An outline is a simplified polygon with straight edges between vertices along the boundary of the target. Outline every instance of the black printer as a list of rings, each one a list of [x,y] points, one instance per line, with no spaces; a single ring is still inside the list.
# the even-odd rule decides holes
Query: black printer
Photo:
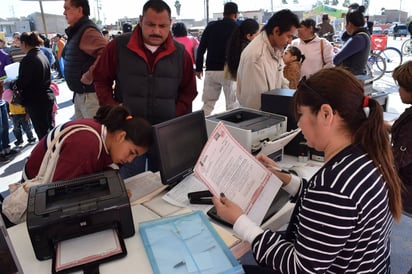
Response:
[[[27,211],[27,223],[28,231],[37,260],[44,260],[54,257],[56,243],[64,240],[107,229],[113,228],[117,230],[119,237],[124,238],[133,236],[135,232],[129,199],[122,179],[117,171],[111,170],[106,171],[69,180],[55,182],[30,188]]]

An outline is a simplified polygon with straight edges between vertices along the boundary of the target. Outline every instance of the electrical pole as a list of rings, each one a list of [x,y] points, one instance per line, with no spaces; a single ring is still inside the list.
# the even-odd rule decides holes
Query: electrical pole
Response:
[[[209,22],[209,0],[205,0],[205,12],[206,24],[210,23]]]
[[[100,20],[100,5],[99,0],[95,0],[97,9],[97,25],[101,24],[102,22]]]
[[[39,0],[40,7],[41,11],[41,13],[43,24],[44,31],[46,38],[48,35],[48,33],[46,24],[44,14],[42,2],[42,0]]]

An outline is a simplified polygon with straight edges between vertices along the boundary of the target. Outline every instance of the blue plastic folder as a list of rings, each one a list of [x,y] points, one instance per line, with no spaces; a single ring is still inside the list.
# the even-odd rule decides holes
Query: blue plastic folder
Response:
[[[194,212],[182,215],[164,218],[140,223],[139,227],[142,239],[153,270],[155,274],[180,274],[191,273],[214,274],[221,273],[223,274],[244,273],[242,267],[217,233],[203,212],[199,211]]]

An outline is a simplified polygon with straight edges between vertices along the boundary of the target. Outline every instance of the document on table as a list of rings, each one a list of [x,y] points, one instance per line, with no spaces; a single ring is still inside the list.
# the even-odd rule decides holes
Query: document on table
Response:
[[[57,245],[55,271],[57,272],[66,269],[103,259],[124,252],[119,241],[119,237],[117,233],[114,229],[110,229],[66,240],[58,243]]]
[[[192,210],[200,210],[206,212],[213,206],[209,205],[203,205],[191,204],[188,198],[188,193],[200,191],[207,190],[207,187],[198,179],[192,174],[185,178],[168,192],[164,195],[162,197],[163,200],[175,206],[186,208],[190,208]]]
[[[195,166],[194,171],[196,175],[208,188],[215,196],[219,196],[222,192],[230,199],[240,206],[249,217],[257,223],[261,222],[282,183],[277,177],[276,177],[265,167],[230,134],[229,130],[225,127],[223,122],[219,122],[209,138]],[[250,211],[254,214],[249,215]]]

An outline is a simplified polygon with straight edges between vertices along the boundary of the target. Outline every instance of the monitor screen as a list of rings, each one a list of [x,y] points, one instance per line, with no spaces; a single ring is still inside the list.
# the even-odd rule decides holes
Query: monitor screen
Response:
[[[155,146],[161,178],[163,184],[174,185],[180,182],[183,178],[192,173],[197,160],[208,138],[207,133],[204,112],[200,110],[154,125]]]

